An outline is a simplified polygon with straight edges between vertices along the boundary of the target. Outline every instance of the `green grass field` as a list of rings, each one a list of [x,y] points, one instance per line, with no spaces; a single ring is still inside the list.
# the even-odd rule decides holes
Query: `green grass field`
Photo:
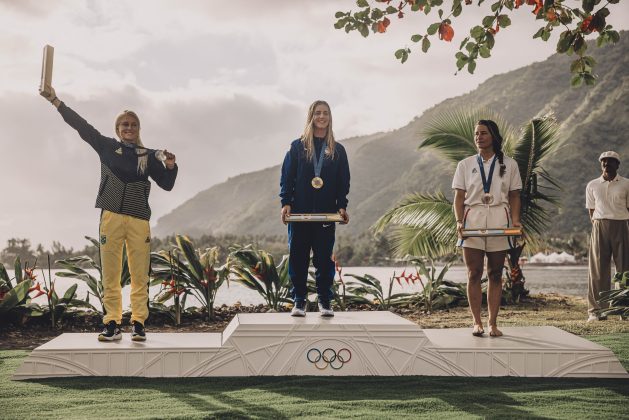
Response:
[[[0,352],[0,419],[48,418],[200,418],[257,418],[278,420],[288,418],[438,418],[515,418],[616,419],[629,418],[629,380],[592,379],[485,378],[419,377],[315,378],[311,377],[261,378],[154,379],[134,378],[74,378],[25,381],[11,381],[10,377],[27,355],[28,351],[4,350]],[[625,368],[629,370],[629,333],[585,337],[613,350]]]

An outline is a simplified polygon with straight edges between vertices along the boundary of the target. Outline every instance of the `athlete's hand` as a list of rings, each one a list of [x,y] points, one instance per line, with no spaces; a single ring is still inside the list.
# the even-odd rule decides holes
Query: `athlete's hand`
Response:
[[[288,223],[286,219],[291,213],[291,207],[290,205],[286,205],[282,207],[281,212],[281,220],[285,225]]]
[[[342,224],[348,224],[349,222],[349,216],[346,211],[346,209],[339,209],[339,213],[343,219],[343,221],[339,223]]]

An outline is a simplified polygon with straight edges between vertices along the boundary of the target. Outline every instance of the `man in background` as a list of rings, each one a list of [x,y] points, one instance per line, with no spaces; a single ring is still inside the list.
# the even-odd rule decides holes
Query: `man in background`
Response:
[[[586,188],[586,207],[589,211],[590,218],[592,225],[589,253],[588,298],[588,322],[607,319],[607,316],[601,316],[596,312],[602,308],[597,301],[601,292],[610,290],[611,284],[611,259],[614,261],[616,272],[629,271],[629,180],[617,174],[620,163],[620,155],[613,151],[608,151],[601,154],[599,158],[602,171],[602,176],[589,182]]]

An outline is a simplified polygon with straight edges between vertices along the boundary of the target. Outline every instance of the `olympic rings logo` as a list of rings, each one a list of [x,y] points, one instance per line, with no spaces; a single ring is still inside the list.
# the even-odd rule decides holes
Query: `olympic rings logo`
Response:
[[[337,370],[342,368],[344,364],[349,362],[352,358],[352,354],[350,350],[346,348],[342,348],[338,352],[331,348],[327,348],[322,351],[316,348],[312,348],[307,351],[306,357],[309,362],[315,365],[316,369],[323,370],[329,366],[333,369]]]

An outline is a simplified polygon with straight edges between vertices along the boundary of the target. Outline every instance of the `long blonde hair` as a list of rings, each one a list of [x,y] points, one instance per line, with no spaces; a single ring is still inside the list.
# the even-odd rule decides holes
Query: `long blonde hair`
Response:
[[[119,124],[123,117],[128,116],[132,117],[137,121],[138,125],[138,136],[136,142],[137,147],[135,149],[137,156],[138,154],[137,174],[143,175],[146,171],[148,160],[148,150],[144,146],[141,140],[139,132],[141,126],[139,117],[134,111],[128,110],[124,110],[116,117],[115,122],[115,131],[118,138],[122,140],[119,129]]]
[[[332,115],[330,107],[326,101],[320,100],[316,100],[310,105],[307,116],[305,128],[301,138],[306,154],[307,160],[311,160],[315,150],[314,145],[314,116],[315,108],[319,105],[324,105],[327,107],[329,114],[329,124],[327,128],[327,132],[325,138],[325,144],[327,147],[326,155],[327,153],[333,160],[335,156],[335,146],[336,144],[332,128]]]

